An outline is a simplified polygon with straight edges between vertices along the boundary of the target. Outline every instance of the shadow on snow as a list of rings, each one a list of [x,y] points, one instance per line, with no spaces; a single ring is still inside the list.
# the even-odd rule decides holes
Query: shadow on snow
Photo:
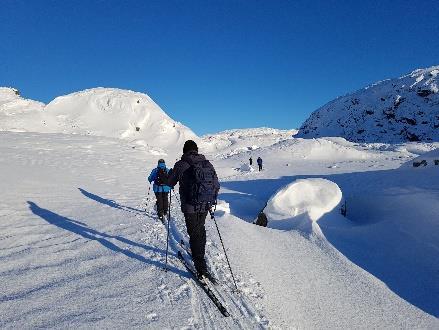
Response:
[[[65,217],[46,209],[40,207],[32,201],[27,201],[30,210],[36,215],[53,225],[64,230],[66,230],[81,236],[86,239],[97,241],[103,246],[117,253],[120,253],[128,257],[164,270],[164,263],[146,258],[140,255],[124,249],[111,242],[110,239],[115,239],[122,243],[160,254],[165,256],[165,251],[160,249],[143,244],[135,242],[120,236],[110,235],[90,228],[84,223]],[[168,264],[168,270],[169,270],[183,277],[189,277],[188,273]]]
[[[439,283],[436,276],[439,272],[439,256],[436,248],[432,247],[435,238],[439,232],[439,224],[435,219],[435,215],[428,207],[429,203],[439,200],[439,185],[434,185],[429,176],[403,175],[393,170],[360,172],[326,175],[309,175],[287,176],[276,179],[269,179],[221,182],[221,186],[233,192],[221,193],[218,198],[229,203],[231,213],[249,222],[254,220],[269,198],[279,189],[297,179],[310,178],[324,178],[337,183],[341,189],[347,202],[347,221],[331,221],[332,217],[324,216],[318,223],[326,239],[352,262],[381,280],[395,293],[405,300],[428,313],[437,317],[439,313]],[[416,206],[412,200],[413,194],[419,194]],[[425,202],[422,193],[422,191],[433,200]],[[396,194],[393,190],[386,190],[387,187],[397,188]],[[242,204],[249,203],[246,209],[242,210]],[[425,236],[430,239],[424,241]]]
[[[97,195],[91,193],[81,188],[77,188],[84,196],[102,204],[118,209],[131,212],[137,212],[142,213],[145,211],[134,208],[118,204],[114,200],[108,199],[103,198]]]

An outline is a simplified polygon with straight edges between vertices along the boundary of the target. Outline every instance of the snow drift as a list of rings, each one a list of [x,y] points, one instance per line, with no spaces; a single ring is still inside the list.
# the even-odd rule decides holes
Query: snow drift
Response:
[[[240,166],[239,171],[244,172],[253,172],[256,170],[250,165],[245,163]]]
[[[268,146],[289,138],[297,134],[297,130],[284,130],[262,127],[258,128],[253,128],[228,130],[213,134],[206,135],[202,137],[202,142],[201,146],[206,152],[215,153],[216,158],[228,158],[235,155],[246,154],[250,154],[256,152],[261,148]]]
[[[269,227],[279,229],[287,230],[296,228],[304,230],[308,232],[312,223],[317,221],[325,214],[335,209],[342,199],[342,193],[337,184],[328,180],[319,178],[312,178],[310,179],[300,179],[293,182],[279,190],[274,196],[270,198],[264,211],[269,220]]]
[[[330,102],[313,112],[300,128],[297,137],[307,137],[339,136],[355,142],[385,142],[389,143],[411,141],[439,141],[439,84],[438,80],[439,66],[434,66],[429,68],[416,70],[399,78],[386,80],[378,82],[358,91],[336,99]]]
[[[416,169],[425,168],[435,168],[438,172],[439,174],[439,148],[438,148],[431,151],[425,153],[417,157],[416,158],[401,165],[401,168],[412,168]]]

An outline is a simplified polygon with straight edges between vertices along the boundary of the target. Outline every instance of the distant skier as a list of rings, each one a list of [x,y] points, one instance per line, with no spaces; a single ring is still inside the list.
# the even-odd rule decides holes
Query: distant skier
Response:
[[[251,166],[253,163],[252,157],[250,157],[249,160],[249,165]]]
[[[205,220],[211,205],[215,203],[220,186],[217,175],[214,168],[204,155],[198,154],[198,148],[196,142],[189,140],[184,143],[182,158],[174,166],[171,172],[168,182],[169,186],[174,187],[179,181],[179,189],[181,205],[181,210],[184,214],[194,265],[199,277],[205,276],[213,282],[215,281],[212,275],[208,272],[205,259],[206,232],[205,227]]]
[[[260,171],[262,170],[262,166],[263,162],[260,156],[259,158],[258,156],[257,161],[257,162],[259,170]]]
[[[170,170],[166,168],[165,160],[159,158],[157,167],[153,169],[151,173],[148,178],[149,183],[154,182],[153,186],[153,190],[155,194],[156,198],[157,212],[159,218],[162,222],[167,213],[168,207],[168,194],[171,188],[167,184],[168,179]]]

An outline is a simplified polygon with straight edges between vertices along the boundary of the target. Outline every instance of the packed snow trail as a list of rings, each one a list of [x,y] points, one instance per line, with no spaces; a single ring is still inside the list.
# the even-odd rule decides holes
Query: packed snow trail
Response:
[[[209,216],[206,219],[207,242],[206,251],[206,260],[209,268],[220,283],[213,288],[218,297],[225,305],[231,315],[231,321],[223,319],[218,320],[218,316],[219,312],[215,310],[205,293],[200,290],[192,277],[188,279],[195,297],[196,304],[200,304],[201,300],[204,308],[209,309],[208,313],[213,314],[216,321],[212,323],[206,322],[206,319],[200,315],[200,318],[205,327],[221,327],[221,324],[228,324],[227,327],[252,329],[257,328],[265,328],[270,322],[262,315],[261,306],[254,308],[252,305],[258,306],[257,302],[253,302],[252,294],[261,291],[251,278],[247,279],[241,279],[240,284],[247,293],[237,293],[232,285],[230,273],[225,257],[218,239],[216,230],[213,226],[212,221]],[[169,259],[175,264],[180,262],[175,260],[175,256],[178,251],[185,252],[180,243],[183,240],[188,247],[188,238],[183,215],[180,210],[180,201],[178,193],[172,192],[171,202],[170,243],[173,259]],[[161,232],[166,231],[167,222],[161,223],[156,216],[155,205],[155,196],[152,194],[146,198],[145,203],[147,205],[146,212],[148,218],[155,219],[156,225]],[[201,308],[198,306],[194,306],[194,311]],[[200,314],[206,314],[207,310]]]

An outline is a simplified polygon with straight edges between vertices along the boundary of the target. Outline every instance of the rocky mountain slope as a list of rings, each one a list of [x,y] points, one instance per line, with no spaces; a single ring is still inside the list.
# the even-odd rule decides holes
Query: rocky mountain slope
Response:
[[[409,141],[439,141],[439,84],[438,80],[439,66],[434,66],[429,68],[416,70],[399,78],[381,81],[350,94],[337,98],[318,109],[304,122],[299,131],[297,137],[312,138],[326,136],[339,136],[354,142],[387,142],[391,143]]]

